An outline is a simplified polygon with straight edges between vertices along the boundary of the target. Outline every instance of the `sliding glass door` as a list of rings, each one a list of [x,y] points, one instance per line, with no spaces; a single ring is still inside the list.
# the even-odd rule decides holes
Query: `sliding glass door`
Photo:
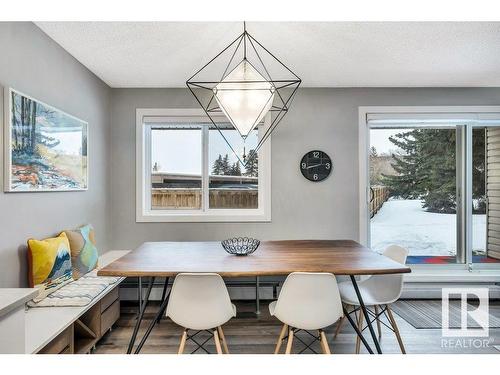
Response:
[[[465,267],[471,269],[500,268],[500,122],[481,120],[443,121],[445,120],[427,120],[369,121],[369,210],[368,243],[373,250],[381,252],[392,243],[409,249],[408,264],[423,265],[441,265],[445,267]]]
[[[413,126],[397,127],[371,127],[370,133],[370,242],[372,249],[381,253],[388,245],[395,244],[405,247],[409,250],[408,264],[440,264],[461,263],[465,261],[464,250],[459,229],[461,224],[460,183],[463,160],[460,151],[463,127],[450,125],[437,127],[417,127]]]

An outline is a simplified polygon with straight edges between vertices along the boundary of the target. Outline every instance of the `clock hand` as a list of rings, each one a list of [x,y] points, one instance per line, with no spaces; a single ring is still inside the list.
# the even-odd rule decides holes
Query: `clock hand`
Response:
[[[324,164],[321,163],[317,164],[306,167],[306,169],[308,169],[316,167],[323,165]]]

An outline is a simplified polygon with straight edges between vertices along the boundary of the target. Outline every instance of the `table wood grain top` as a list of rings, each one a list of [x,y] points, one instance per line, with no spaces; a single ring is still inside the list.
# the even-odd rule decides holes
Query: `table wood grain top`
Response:
[[[311,272],[328,272],[338,275],[363,275],[407,273],[411,272],[410,268],[372,251],[356,242],[351,240],[285,240],[283,241],[262,241],[258,249],[253,254],[246,256],[237,256],[226,253],[221,244],[217,241],[205,242],[146,242],[135,250],[99,270],[98,275],[103,276],[143,277],[148,276],[173,276],[182,272],[214,272],[226,277],[286,275],[296,271]]]

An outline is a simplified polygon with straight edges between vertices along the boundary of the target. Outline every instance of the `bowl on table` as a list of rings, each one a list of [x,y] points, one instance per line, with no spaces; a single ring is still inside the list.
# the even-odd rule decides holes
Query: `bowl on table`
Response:
[[[256,251],[259,245],[260,245],[260,241],[256,239],[245,237],[237,237],[228,239],[221,241],[221,243],[226,252],[230,254],[242,256],[251,254]]]

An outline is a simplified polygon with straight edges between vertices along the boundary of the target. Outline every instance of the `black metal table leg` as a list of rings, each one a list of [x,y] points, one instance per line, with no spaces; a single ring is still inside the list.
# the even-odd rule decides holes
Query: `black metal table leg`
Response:
[[[165,299],[169,281],[169,277],[167,277],[166,276],[161,299],[162,303]],[[160,314],[157,320],[157,323],[160,323],[161,320],[163,315],[163,311],[162,314]]]
[[[162,316],[165,312],[166,308],[168,304],[170,292],[164,299],[161,304],[154,318],[150,323],[145,333],[137,347],[134,353],[135,354],[139,354],[139,353],[150,334],[156,323]]]
[[[153,286],[155,277],[151,277],[149,283],[147,291],[144,299],[141,304],[141,308],[140,313],[136,321],[136,322],[132,336],[130,340],[129,345],[127,350],[127,354],[131,354],[133,347],[135,343],[136,337],[142,321],[144,313],[146,309],[149,299],[150,294]]]
[[[350,275],[350,278],[356,293],[361,309],[363,313],[366,318],[367,324],[369,329],[375,346],[378,354],[382,354],[382,353],[379,342],[374,329],[371,323],[370,315],[369,315],[360,292],[354,275]],[[361,334],[360,338],[361,336],[362,338],[362,332]]]
[[[361,340],[366,348],[370,354],[373,354],[373,351],[364,337],[362,333],[359,329],[357,325],[352,319],[349,313],[346,309],[347,308],[343,307],[344,314],[345,316],[348,320],[351,325],[354,329],[357,335]]]
[[[140,277],[138,277],[138,287],[137,291],[138,291],[137,295],[138,299],[138,308],[136,318],[137,320],[139,316],[141,311],[143,298],[142,294],[143,290],[142,283],[142,278]]]
[[[256,304],[256,309],[255,313],[256,315],[260,315],[260,280],[259,276],[256,276],[255,290],[256,296],[255,302]]]

